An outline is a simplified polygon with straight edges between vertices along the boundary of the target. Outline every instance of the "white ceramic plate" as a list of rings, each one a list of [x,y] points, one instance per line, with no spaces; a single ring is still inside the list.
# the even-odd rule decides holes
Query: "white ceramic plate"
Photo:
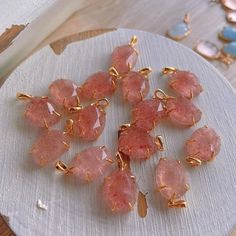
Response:
[[[119,30],[69,45],[60,56],[55,55],[49,46],[44,48],[29,58],[14,71],[1,89],[0,111],[0,212],[10,217],[10,224],[16,234],[21,236],[36,235],[48,236],[71,235],[168,235],[182,236],[197,235],[217,236],[228,235],[236,223],[236,118],[235,94],[225,79],[208,63],[192,51],[170,40],[154,34],[134,30],[120,29]],[[61,77],[67,78],[82,83],[88,75],[99,70],[107,70],[109,65],[111,52],[114,47],[127,43],[133,34],[138,36],[139,42],[137,47],[141,54],[135,69],[149,66],[154,70],[150,78],[151,88],[151,95],[157,87],[167,90],[167,80],[157,79],[163,66],[172,66],[194,72],[199,78],[204,88],[204,92],[193,102],[203,110],[203,116],[201,120],[196,126],[189,129],[180,129],[167,124],[159,126],[153,133],[163,135],[167,149],[142,164],[136,163],[132,165],[133,171],[137,178],[139,188],[144,192],[148,192],[147,198],[149,205],[148,216],[143,219],[138,216],[136,208],[129,215],[112,215],[103,205],[100,188],[102,180],[94,184],[81,186],[72,181],[67,181],[51,167],[39,169],[34,166],[28,157],[27,153],[38,133],[23,121],[22,116],[24,105],[15,99],[16,92],[20,91],[38,95],[47,94],[47,86],[54,80]],[[222,149],[215,161],[198,169],[188,169],[191,182],[191,188],[185,196],[189,207],[185,209],[167,209],[165,203],[158,194],[154,194],[153,183],[155,166],[160,156],[165,156],[175,159],[182,159],[184,142],[194,130],[206,124],[215,128],[222,138]],[[117,130],[120,124],[129,122],[130,108],[122,102],[119,92],[111,100],[111,104],[107,111],[107,121],[105,129],[101,137],[93,145],[106,145],[115,152],[117,144]],[[61,158],[66,161],[72,158],[76,152],[93,144],[74,142],[69,152]],[[39,198],[48,206],[47,212],[36,208],[36,203]]]

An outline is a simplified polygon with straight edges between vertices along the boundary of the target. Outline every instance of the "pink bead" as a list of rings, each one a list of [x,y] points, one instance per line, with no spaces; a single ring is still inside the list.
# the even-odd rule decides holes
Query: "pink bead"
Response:
[[[105,147],[94,146],[96,147],[91,147],[82,151],[82,152],[76,154],[74,158],[70,164],[71,168],[70,169],[70,173],[74,174],[79,180],[84,181],[92,181],[96,180],[99,176],[103,175],[110,166],[111,164],[111,154],[109,150]]]
[[[156,187],[160,192],[162,196],[168,200],[169,200],[174,197],[175,198],[179,198],[185,194],[185,193],[188,189],[188,180],[187,176],[186,171],[183,166],[179,161],[162,158],[161,157],[158,164],[156,169],[155,182]]]
[[[45,130],[39,137],[32,147],[30,154],[30,155],[36,164],[40,166],[44,166],[55,161],[69,149],[69,144],[70,140],[69,136],[62,132],[58,130]]]
[[[177,97],[179,98],[174,98],[168,99],[166,104],[167,108],[167,112],[170,119],[173,123],[178,125],[185,126],[191,126],[198,122],[201,118],[202,112],[192,103],[187,99],[182,97]]]
[[[77,89],[78,87],[73,81],[66,79],[57,79],[59,80],[55,80],[49,87],[49,89],[52,101],[59,107],[66,107],[64,108],[74,107],[78,105],[77,93]]]
[[[29,121],[33,126],[42,128],[47,126],[51,126],[57,123],[60,119],[60,115],[55,111],[54,104],[50,102],[48,98],[46,97],[31,97],[26,107],[24,115],[27,121]]]
[[[79,90],[79,95],[80,99],[84,101],[91,100],[98,100],[107,97],[111,96],[115,91],[116,87],[116,78],[108,73],[109,72],[98,72],[94,74],[88,77],[88,78]]]
[[[120,75],[123,75],[127,73],[133,68],[136,63],[138,56],[138,54],[136,50],[130,45],[126,45],[117,47],[113,50],[112,57],[112,66],[114,66]]]
[[[136,199],[137,189],[136,184],[134,180],[131,176],[132,176],[132,173],[127,169],[122,170],[120,169],[113,172],[107,177],[105,178],[103,188],[103,193],[105,202],[107,205],[113,212],[118,213],[125,213],[131,211],[135,203]]]
[[[176,93],[177,94],[188,99],[192,99],[192,98],[197,96],[203,91],[202,87],[199,83],[198,79],[196,75],[190,72],[186,71],[176,71],[171,75],[169,85]]]
[[[89,141],[96,140],[101,134],[104,128],[105,124],[106,117],[105,115],[105,111],[104,111],[95,105],[89,105],[78,111],[74,114],[73,119],[74,120],[73,129],[76,135],[80,138],[84,140]]]
[[[150,99],[139,102],[133,109],[132,114],[132,123],[137,127],[144,130],[148,131],[152,130],[155,126],[159,124],[162,119],[167,115],[166,111],[165,106],[161,100],[157,99]]]
[[[194,157],[202,161],[209,161],[213,159],[219,152],[220,150],[221,142],[220,138],[214,130],[205,126],[205,127],[200,128],[195,131],[190,138],[186,143],[186,152],[187,156]]]
[[[122,79],[121,86],[123,96],[124,100],[125,100],[132,105],[134,105],[143,100],[147,95],[149,91],[149,87],[150,88],[148,79],[144,77],[141,73],[133,71],[131,71]]]
[[[134,159],[139,160],[143,160],[147,159],[156,152],[157,152],[158,148],[157,143],[156,145],[155,140],[156,139],[151,136],[145,131],[141,129],[134,127],[130,126],[132,127],[127,128],[121,132],[119,137],[118,144],[118,150],[123,153],[129,156],[131,160]]]

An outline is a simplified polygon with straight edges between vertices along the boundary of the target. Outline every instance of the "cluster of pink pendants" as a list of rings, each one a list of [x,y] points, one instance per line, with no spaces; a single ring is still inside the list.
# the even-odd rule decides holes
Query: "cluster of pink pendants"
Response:
[[[137,160],[146,160],[159,151],[164,151],[163,140],[161,136],[153,137],[149,132],[165,119],[169,119],[173,124],[183,127],[191,127],[201,119],[202,112],[190,100],[197,96],[203,91],[196,75],[190,72],[170,67],[163,68],[163,74],[168,76],[169,86],[176,95],[175,97],[167,95],[163,90],[157,88],[152,99],[145,99],[149,92],[149,81],[148,76],[151,72],[151,68],[144,68],[138,71],[133,70],[138,57],[138,52],[134,47],[138,40],[134,35],[129,44],[115,48],[112,54],[111,66],[108,72],[98,72],[92,75],[80,86],[68,79],[58,79],[49,86],[49,96],[36,97],[18,92],[17,97],[28,101],[24,114],[25,119],[34,126],[43,129],[41,135],[33,145],[30,154],[35,163],[41,167],[56,162],[56,168],[62,171],[67,175],[72,175],[83,182],[91,182],[106,174],[114,162],[118,167],[105,177],[103,187],[104,198],[108,207],[114,212],[128,212],[133,208],[137,197],[137,188],[134,176],[131,171],[130,161]],[[70,148],[70,142],[72,138],[90,141],[96,140],[101,134],[104,128],[106,120],[105,108],[110,104],[106,97],[112,97],[117,87],[121,88],[123,99],[131,105],[132,109],[131,123],[122,125],[118,132],[118,151],[115,159],[106,146],[94,146],[77,153],[68,166],[62,162],[57,160]],[[155,181],[155,187],[167,201],[169,207],[185,207],[186,202],[180,199],[189,188],[188,180],[184,166],[177,160],[161,158],[156,168]],[[213,129],[205,126],[194,132],[185,145],[186,155],[186,162],[191,166],[195,167],[211,160],[217,155],[220,149],[220,138]],[[50,128],[60,120],[62,114],[68,117],[64,131],[56,130]],[[89,102],[92,104],[82,107],[81,102]]]

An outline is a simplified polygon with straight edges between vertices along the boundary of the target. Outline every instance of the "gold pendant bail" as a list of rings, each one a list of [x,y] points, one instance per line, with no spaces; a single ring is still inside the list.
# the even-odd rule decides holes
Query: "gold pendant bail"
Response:
[[[155,137],[155,143],[157,147],[158,150],[160,151],[164,151],[165,150],[164,145],[163,137],[160,135],[159,135]]]
[[[168,202],[168,207],[173,208],[183,208],[187,207],[187,202],[184,200],[174,200],[170,199]]]
[[[172,74],[177,71],[177,68],[168,66],[169,67],[164,67],[162,70],[162,74],[164,75],[168,74],[166,75]]]
[[[80,110],[84,108],[80,105],[79,106],[73,107],[69,107],[68,110],[69,113],[75,113]]]
[[[68,173],[70,171],[70,167],[69,169],[65,163],[61,161],[57,161],[56,164],[56,169],[65,173]]]
[[[135,36],[132,36],[131,41],[130,39],[129,45],[133,47],[137,44],[138,41],[137,36],[133,35]]]
[[[114,76],[118,79],[121,79],[121,77],[118,72],[114,66],[110,67],[108,71],[110,75]]]
[[[183,20],[185,22],[183,23],[189,24],[190,22],[190,13],[186,13]]]
[[[202,161],[195,157],[189,156],[187,157],[185,158],[187,159],[185,159],[188,164],[193,167],[197,167],[201,165],[202,163]]]
[[[28,100],[34,97],[32,95],[23,93],[17,92],[17,96],[16,94],[17,99],[22,100]]]
[[[153,70],[149,67],[146,67],[140,70],[139,71],[140,75],[141,73],[146,79],[148,76],[152,71]]]
[[[109,105],[109,100],[107,98],[103,98],[101,99],[100,99],[97,101],[91,104],[93,106],[94,105],[103,110],[105,110]]]
[[[168,95],[161,89],[157,89],[154,93],[154,98],[166,101],[167,100],[171,98],[175,98],[173,97]]]

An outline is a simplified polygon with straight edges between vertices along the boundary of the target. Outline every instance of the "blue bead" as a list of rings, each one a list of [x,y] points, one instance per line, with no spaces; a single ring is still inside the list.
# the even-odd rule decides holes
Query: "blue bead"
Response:
[[[223,50],[224,53],[228,54],[233,57],[236,57],[236,42],[232,42],[230,43],[225,45],[222,50]]]
[[[181,22],[173,26],[172,27],[168,32],[168,36],[174,39],[180,39],[186,36],[186,35],[190,30],[188,25],[184,22]]]
[[[226,26],[228,27],[224,27],[221,33],[221,37],[222,35],[224,39],[231,41],[236,41],[236,28],[232,28],[234,27]]]

